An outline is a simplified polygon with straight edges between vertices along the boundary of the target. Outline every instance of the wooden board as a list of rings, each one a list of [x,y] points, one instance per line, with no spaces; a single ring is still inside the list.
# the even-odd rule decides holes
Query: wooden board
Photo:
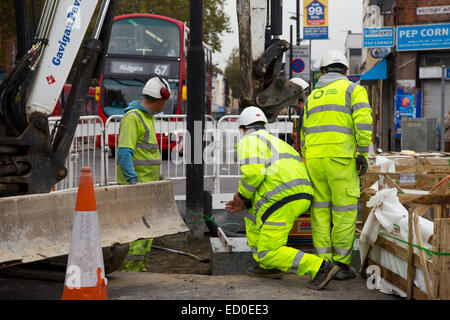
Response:
[[[400,246],[395,243],[395,240],[392,240],[382,235],[379,235],[375,243],[378,246],[399,258],[405,261],[408,261],[408,249]],[[419,256],[416,254],[414,254],[414,266],[420,268],[421,266],[420,262],[419,261]],[[430,269],[432,268],[432,262],[427,260],[427,264]]]
[[[379,267],[380,268],[381,276],[388,281],[393,284],[400,289],[406,292],[407,292],[407,288],[408,284],[407,280],[403,278],[395,273],[391,271],[374,261],[369,258],[368,259],[368,265],[375,265]],[[427,298],[426,294],[421,290],[413,285],[411,291],[411,296],[413,299],[422,300],[426,300]]]
[[[450,166],[441,166],[427,165],[405,166],[400,166],[396,165],[395,168],[395,173],[443,173],[450,174]],[[380,170],[381,170],[381,166],[374,166],[370,165],[368,169],[367,173],[381,173]]]
[[[403,188],[408,189],[429,190],[440,181],[449,175],[448,173],[397,173],[387,173],[371,172],[367,172],[364,176],[365,181],[376,181],[379,179],[379,175],[387,175]],[[401,176],[405,176],[406,175],[414,175],[414,182],[400,181]]]
[[[439,204],[450,204],[450,194],[444,195],[432,195],[410,194],[397,194],[397,195],[401,204],[407,203],[428,204],[428,205]]]
[[[450,256],[445,256],[433,255],[433,279],[436,279],[433,282],[435,297],[441,300],[450,300]],[[433,251],[440,252],[450,252],[450,218],[434,219],[434,242]]]

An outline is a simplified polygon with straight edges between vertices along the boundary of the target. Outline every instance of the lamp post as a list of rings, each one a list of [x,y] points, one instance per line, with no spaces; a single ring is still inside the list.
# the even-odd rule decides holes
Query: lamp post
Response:
[[[300,17],[304,16],[303,15],[299,13],[290,17],[290,20],[294,20],[296,24],[296,43],[297,47],[301,43],[302,39],[300,35]],[[289,13],[294,13],[290,11]]]
[[[290,17],[291,20],[295,20],[296,26],[296,45],[299,46],[302,40],[300,36],[300,17],[304,17],[303,16],[300,12],[299,7],[300,9],[300,0],[296,0],[296,11],[295,13],[290,11],[289,13],[295,14],[296,15]],[[290,27],[290,41],[291,45],[290,50],[290,78],[292,78],[292,64],[293,56],[292,58],[293,53],[292,51],[293,35],[292,24]],[[310,81],[312,84],[311,79],[311,63],[310,64],[310,71],[309,69],[310,77]],[[309,58],[311,62],[311,50],[311,49],[309,49]],[[310,48],[311,46],[311,40],[310,42]]]
[[[289,64],[290,66],[289,75],[289,79],[292,79],[293,76],[292,71],[293,52],[293,48],[292,44],[293,40],[293,27],[294,26],[290,25],[290,41],[291,45],[289,47],[289,56],[290,60]]]
[[[204,69],[204,52],[202,46],[203,33],[202,30],[202,16],[203,1],[190,1],[190,40],[188,49],[187,72],[188,89],[187,98],[187,129],[189,133],[190,140],[187,141],[189,150],[188,155],[189,159],[186,165],[186,204],[187,218],[188,222],[198,220],[198,217],[203,215],[204,207],[204,172],[203,153],[204,147],[203,136],[205,112],[205,72],[197,72]],[[199,239],[203,238],[203,224],[191,224],[189,237]]]

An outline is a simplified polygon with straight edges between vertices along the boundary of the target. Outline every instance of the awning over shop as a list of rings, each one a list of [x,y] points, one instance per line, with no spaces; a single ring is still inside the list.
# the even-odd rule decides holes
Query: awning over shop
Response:
[[[387,63],[386,59],[384,59],[378,63],[366,72],[362,74],[360,79],[361,81],[366,80],[374,80],[387,79]]]

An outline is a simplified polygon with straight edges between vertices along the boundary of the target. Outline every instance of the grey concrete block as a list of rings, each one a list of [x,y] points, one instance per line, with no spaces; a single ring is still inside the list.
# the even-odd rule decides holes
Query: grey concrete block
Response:
[[[247,238],[228,238],[232,247],[232,252],[228,252],[218,237],[210,237],[211,249],[211,257],[212,275],[220,275],[245,274],[248,268],[257,264],[255,260],[253,259],[250,247],[247,244]]]

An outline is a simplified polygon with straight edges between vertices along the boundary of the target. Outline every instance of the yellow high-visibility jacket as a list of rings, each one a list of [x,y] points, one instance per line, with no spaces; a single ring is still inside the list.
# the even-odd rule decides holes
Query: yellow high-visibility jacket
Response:
[[[249,213],[254,216],[256,225],[260,227],[274,211],[280,208],[285,204],[291,201],[302,199],[307,199],[312,200],[313,192],[309,177],[304,164],[299,155],[290,145],[272,135],[264,129],[260,129],[246,134],[236,145],[236,150],[240,161],[241,179],[239,183],[238,191],[241,197],[250,200],[253,206],[249,209]]]
[[[160,167],[161,163],[161,158],[154,127],[154,115],[151,116],[139,109],[130,109],[122,119],[120,123],[120,132],[118,142],[118,148],[129,148],[135,151],[132,157],[133,164],[140,183],[159,180]],[[129,184],[124,175],[120,166],[117,164],[117,180],[118,184]]]
[[[357,152],[367,158],[369,149],[372,139],[372,110],[368,100],[367,92],[363,87],[350,81],[344,76],[338,73],[327,73],[320,78],[315,88],[308,97],[305,106],[302,125],[301,136],[302,154],[305,159],[312,158],[337,157],[355,157]]]

